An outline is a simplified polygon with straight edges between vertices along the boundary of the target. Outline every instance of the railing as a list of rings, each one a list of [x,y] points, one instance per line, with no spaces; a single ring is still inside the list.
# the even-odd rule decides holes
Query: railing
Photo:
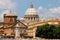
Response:
[[[1,38],[0,40],[60,40],[60,39],[48,39],[36,38],[26,38],[28,39],[22,38],[15,38],[17,39],[9,38],[11,39],[5,38],[6,39]]]

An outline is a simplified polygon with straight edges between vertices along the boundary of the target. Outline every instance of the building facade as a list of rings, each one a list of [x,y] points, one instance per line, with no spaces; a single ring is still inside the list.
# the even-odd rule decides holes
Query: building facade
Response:
[[[12,11],[7,12],[9,13],[4,14],[4,22],[2,23],[3,25],[3,29],[2,27],[3,31],[3,35],[8,37],[9,36],[13,36],[14,32],[13,34],[13,29],[12,29],[14,24],[15,24],[17,20],[17,16],[13,13],[12,12]]]

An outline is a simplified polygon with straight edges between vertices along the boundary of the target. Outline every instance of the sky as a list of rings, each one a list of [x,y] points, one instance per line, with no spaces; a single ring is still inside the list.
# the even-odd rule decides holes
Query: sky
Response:
[[[6,14],[4,13],[8,14],[9,10],[10,10],[15,13],[18,17],[19,20],[21,17],[24,17],[24,15],[26,11],[28,8],[29,8],[31,1],[34,7],[37,11],[41,20],[42,19],[55,18],[53,17],[60,19],[60,0],[0,0],[0,21],[4,20],[3,19],[3,14]]]

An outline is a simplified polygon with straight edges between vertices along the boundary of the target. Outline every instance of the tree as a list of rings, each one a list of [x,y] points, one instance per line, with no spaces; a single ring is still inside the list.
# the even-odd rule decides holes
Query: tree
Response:
[[[60,27],[57,27],[54,25],[45,24],[45,25],[38,26],[36,31],[36,35],[37,37],[48,38],[60,38]]]

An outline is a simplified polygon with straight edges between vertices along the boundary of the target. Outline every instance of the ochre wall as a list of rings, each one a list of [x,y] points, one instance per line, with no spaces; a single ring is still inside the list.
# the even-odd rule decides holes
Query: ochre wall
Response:
[[[17,16],[4,16],[4,35],[7,36],[9,35],[10,37],[12,33],[13,32],[11,28],[11,26],[15,24],[17,20]],[[11,20],[11,21],[10,22],[10,20]],[[10,27],[10,28],[9,29],[9,27]]]

